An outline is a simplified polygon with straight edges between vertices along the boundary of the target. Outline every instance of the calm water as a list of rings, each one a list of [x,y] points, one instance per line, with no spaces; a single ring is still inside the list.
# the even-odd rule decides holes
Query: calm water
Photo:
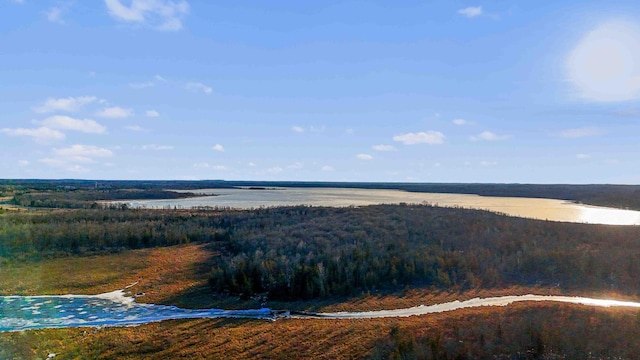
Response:
[[[170,200],[146,200],[122,202],[134,207],[157,208],[188,208],[201,206],[238,208],[243,209],[280,206],[301,205],[344,207],[380,204],[415,203],[428,203],[440,206],[482,209],[514,216],[536,219],[569,222],[620,225],[640,225],[640,211],[625,210],[577,204],[562,200],[506,197],[495,197],[461,194],[416,193],[397,190],[323,188],[283,188],[279,189],[256,190],[246,189],[204,189],[192,191],[203,194],[216,194],[221,196]]]
[[[47,328],[111,326],[128,326],[172,319],[197,318],[239,318],[272,319],[273,315],[269,309],[241,310],[205,309],[200,310],[184,309],[172,306],[149,304],[141,304],[134,302],[133,298],[124,296],[123,290],[109,293],[96,295],[29,296],[0,296],[0,332]]]

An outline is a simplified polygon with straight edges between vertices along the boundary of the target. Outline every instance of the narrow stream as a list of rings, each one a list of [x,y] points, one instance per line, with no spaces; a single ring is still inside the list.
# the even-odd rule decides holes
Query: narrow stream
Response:
[[[273,310],[266,308],[250,310],[195,309],[183,309],[173,306],[136,303],[132,297],[125,296],[124,290],[96,295],[26,296],[0,296],[0,332],[18,331],[34,329],[78,327],[130,326],[173,319],[220,318],[242,318],[276,320],[281,318],[306,319],[354,319],[414,316],[481,306],[505,306],[514,302],[529,301],[550,301],[602,307],[625,307],[640,308],[640,302],[634,302],[576,297],[531,295],[476,298],[465,301],[456,301],[428,306],[420,306],[403,309],[357,312],[316,313],[312,312],[290,312],[286,310]]]

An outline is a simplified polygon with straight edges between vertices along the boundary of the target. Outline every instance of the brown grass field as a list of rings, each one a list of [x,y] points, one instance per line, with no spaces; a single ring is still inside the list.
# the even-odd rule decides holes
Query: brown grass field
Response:
[[[340,359],[367,358],[566,358],[585,357],[577,349],[586,349],[596,358],[637,358],[640,353],[640,311],[624,309],[598,309],[576,305],[518,303],[507,307],[491,307],[396,319],[344,320],[300,320],[292,319],[275,321],[207,319],[168,321],[126,328],[79,328],[0,333],[0,359],[29,359],[46,358],[49,353],[57,353],[56,359],[162,359],[273,358],[280,359],[305,358]],[[116,254],[84,257],[70,257],[31,263],[4,261],[0,269],[0,294],[94,294],[120,289],[137,281],[131,292],[146,292],[136,301],[202,308],[209,307],[247,308],[259,306],[255,301],[241,302],[235,298],[217,298],[207,290],[207,278],[212,254],[203,244],[127,251]],[[534,293],[539,294],[562,294],[559,288],[515,288],[462,292],[436,292],[425,289],[411,289],[391,294],[363,294],[359,297],[309,302],[279,303],[269,302],[268,307],[326,311],[391,309],[481,297]],[[513,357],[491,357],[492,354],[509,354]],[[617,294],[599,294],[598,297],[611,297]]]

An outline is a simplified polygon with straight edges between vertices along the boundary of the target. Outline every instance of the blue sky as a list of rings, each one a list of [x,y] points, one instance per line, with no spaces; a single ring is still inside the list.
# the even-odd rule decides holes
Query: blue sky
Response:
[[[608,183],[640,183],[640,4],[630,1],[502,1],[480,2],[450,1],[345,1],[65,0],[0,0],[0,178],[170,179],[289,180],[433,182]]]

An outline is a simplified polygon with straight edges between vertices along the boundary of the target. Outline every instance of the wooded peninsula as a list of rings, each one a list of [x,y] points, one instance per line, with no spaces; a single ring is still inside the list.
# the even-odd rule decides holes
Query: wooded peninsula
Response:
[[[384,306],[393,306],[414,291],[443,297],[511,293],[515,291],[576,295],[611,294],[629,299],[640,299],[640,227],[566,223],[509,217],[485,211],[409,204],[338,208],[299,206],[244,210],[222,209],[141,209],[101,204],[101,200],[150,199],[192,195],[163,190],[167,188],[195,189],[192,183],[149,182],[143,186],[129,182],[3,181],[2,194],[5,205],[0,205],[0,265],[8,275],[13,270],[78,259],[114,259],[155,249],[199,249],[204,255],[190,265],[193,284],[164,299],[165,303],[191,307],[224,307],[247,308],[274,303],[296,310],[349,307],[373,297],[384,299]],[[575,358],[627,356],[631,343],[636,344],[640,326],[635,311],[594,310],[572,305],[528,305],[522,304],[510,309],[471,310],[436,315],[440,322],[431,333],[415,330],[432,319],[362,321],[354,331],[378,336],[379,345],[345,357],[402,358]],[[410,191],[467,189],[474,193],[546,197],[566,187],[571,189],[564,198],[603,205],[634,208],[640,205],[639,187],[546,185],[429,185],[381,184]],[[39,348],[12,334],[0,334],[0,356]],[[177,321],[182,332],[196,331],[185,324],[223,329],[231,326],[252,327],[243,321]],[[577,322],[593,324],[594,339],[586,343],[580,331],[568,332]],[[69,338],[73,330],[46,330],[29,332],[39,336]],[[108,329],[109,336],[126,336],[136,329]],[[92,353],[75,340],[68,342],[80,355]],[[15,288],[10,277],[0,281],[0,289]],[[619,335],[617,343],[604,334],[615,328]],[[167,325],[143,325],[162,333]],[[291,329],[277,325],[275,334],[284,334]],[[318,330],[318,336],[336,336],[328,330]],[[280,183],[252,184],[256,186],[284,186]],[[318,355],[312,346],[304,357]],[[287,357],[287,353],[273,351],[275,357]],[[130,355],[141,349],[132,344]],[[479,328],[477,318],[487,323]],[[145,338],[143,344],[159,341]]]

